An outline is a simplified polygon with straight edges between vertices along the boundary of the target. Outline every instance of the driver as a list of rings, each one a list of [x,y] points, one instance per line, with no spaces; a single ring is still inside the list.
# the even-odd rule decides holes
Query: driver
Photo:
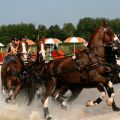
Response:
[[[17,52],[17,48],[20,42],[20,39],[16,38],[18,37],[13,37],[11,43],[8,44],[7,49],[8,54],[11,53],[16,54]]]
[[[112,45],[108,44],[110,45],[106,45],[105,48],[105,58],[107,62],[111,67],[112,68],[112,72],[110,72],[115,74],[109,74],[111,78],[112,77],[114,79],[114,83],[118,83],[120,80],[119,74],[120,68],[120,67],[117,63],[117,58],[120,57],[119,49],[118,49]]]
[[[119,57],[119,52],[117,48],[112,45],[109,44],[105,46],[105,57],[106,61],[110,64],[117,64],[117,62],[116,58]]]

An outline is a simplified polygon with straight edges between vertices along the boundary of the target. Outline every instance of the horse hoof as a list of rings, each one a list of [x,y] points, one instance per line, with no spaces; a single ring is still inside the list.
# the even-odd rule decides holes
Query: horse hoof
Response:
[[[6,97],[5,102],[6,103],[8,103],[8,99]]]
[[[49,114],[47,117],[46,115],[46,120],[52,120],[52,118]]]
[[[117,111],[116,112],[120,111],[120,108],[118,107],[114,108],[113,107],[113,111]]]
[[[50,117],[48,117],[47,120],[52,120],[52,118]]]
[[[6,104],[7,103],[11,103],[12,101],[9,97],[5,99]]]
[[[2,95],[5,96],[6,96],[6,91],[4,90],[2,90]]]
[[[106,102],[108,106],[112,106],[113,101],[109,99],[107,99]]]
[[[113,104],[112,106],[112,110],[117,112],[120,111],[120,108]]]
[[[12,102],[12,104],[16,104],[16,101],[14,99],[10,102]]]
[[[67,110],[67,106],[61,105],[61,109],[66,110]]]
[[[39,93],[37,96],[38,99],[41,99],[41,95]]]
[[[86,107],[90,107],[95,105],[94,104],[92,100],[90,100],[86,103]]]

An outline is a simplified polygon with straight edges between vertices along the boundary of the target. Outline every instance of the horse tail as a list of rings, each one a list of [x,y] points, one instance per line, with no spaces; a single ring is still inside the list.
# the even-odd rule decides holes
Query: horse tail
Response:
[[[1,68],[1,78],[2,86],[5,86],[6,88],[6,83],[7,71],[9,69],[10,63],[8,62],[7,61],[5,65],[4,62]]]
[[[26,105],[31,105],[36,93],[36,81],[35,83],[33,79],[31,79],[29,84],[28,95],[28,104]]]

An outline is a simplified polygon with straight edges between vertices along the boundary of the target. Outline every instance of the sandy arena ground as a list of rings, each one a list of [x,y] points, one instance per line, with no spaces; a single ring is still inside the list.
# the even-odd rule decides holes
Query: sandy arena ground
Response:
[[[86,107],[86,103],[88,100],[92,100],[96,99],[99,95],[99,91],[98,93],[97,89],[84,89],[77,99],[71,104],[68,104],[68,110],[65,110],[67,111],[61,109],[60,105],[59,105],[55,103],[50,99],[49,106],[50,112],[55,120],[120,120],[120,112],[113,112],[111,108],[107,106],[105,100],[106,102],[107,97],[105,97],[103,101],[100,105],[88,108]],[[14,105],[10,104],[6,104],[4,101],[5,98],[1,95],[1,91],[0,93],[0,120],[45,120],[43,114],[41,101],[36,98],[31,106],[27,106],[27,101],[25,97],[25,94],[21,94],[17,97],[16,101],[18,102]],[[118,85],[114,85],[116,95],[115,98],[116,103],[120,108],[120,84],[116,84]]]

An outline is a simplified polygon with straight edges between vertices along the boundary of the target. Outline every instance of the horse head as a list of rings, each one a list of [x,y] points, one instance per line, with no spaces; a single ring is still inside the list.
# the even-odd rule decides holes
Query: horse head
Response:
[[[44,40],[39,40],[37,43],[37,56],[38,54],[37,59],[39,59],[39,61],[42,61],[46,59],[46,46],[44,42]]]
[[[103,35],[102,34],[104,44],[109,44],[115,41],[118,41],[119,40],[117,35],[115,34],[114,33],[111,27],[109,27],[106,21],[107,20],[103,20],[102,22],[102,26],[100,27],[102,32],[104,33],[102,33]]]
[[[104,44],[111,44],[113,48],[117,53],[116,52],[117,56],[120,56],[120,41],[119,36],[118,36],[112,32],[114,31],[109,27],[108,26],[106,22],[104,20],[103,25],[101,29],[104,29],[102,30],[103,32],[103,38],[102,39]]]
[[[98,28],[92,35],[88,44],[88,46],[89,48],[94,47],[97,45],[98,46],[99,45],[108,44],[112,43],[112,42],[115,38],[116,37],[111,28],[109,27],[104,27],[102,26]]]
[[[116,36],[111,28],[105,24],[103,25],[105,26],[101,26],[97,29],[95,31],[92,35],[88,43],[88,46],[87,46],[90,50],[94,51],[92,52],[103,58],[105,57],[105,50],[104,46],[107,44],[111,44],[116,41],[118,41],[117,37]]]
[[[20,41],[20,42],[17,48],[17,55],[18,53],[21,57],[22,61],[27,61],[28,57],[28,43],[24,40]]]

